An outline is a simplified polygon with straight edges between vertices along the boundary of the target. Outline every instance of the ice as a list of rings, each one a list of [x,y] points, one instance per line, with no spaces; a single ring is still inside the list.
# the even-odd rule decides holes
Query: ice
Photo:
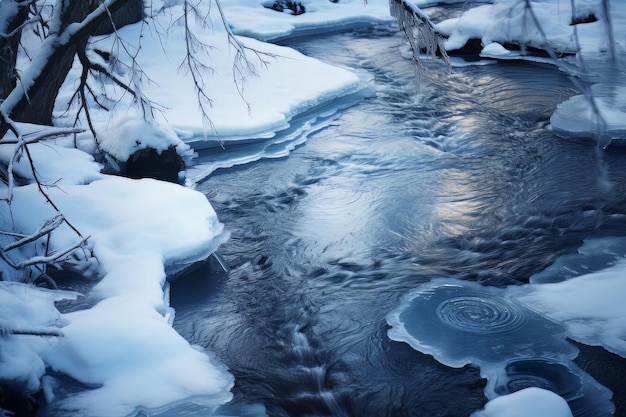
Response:
[[[468,283],[464,284],[442,280],[434,280],[431,284],[422,286],[408,297],[397,311],[388,316],[388,322],[393,326],[388,334],[392,339],[405,341],[418,350],[432,355],[445,364],[452,367],[461,367],[472,363],[482,367],[504,362],[513,355],[524,356],[551,357],[558,360],[572,359],[576,354],[576,349],[565,341],[565,329],[556,323],[546,319],[516,302],[506,298],[502,290]]]
[[[570,326],[561,323],[558,317],[543,315],[534,310],[538,302],[529,302],[527,297],[515,297],[524,293],[519,288],[503,289],[482,286],[476,283],[446,279],[436,279],[421,286],[406,297],[398,308],[387,316],[387,322],[392,326],[388,331],[388,336],[393,340],[406,342],[415,349],[432,356],[441,363],[455,368],[470,365],[479,367],[483,377],[487,379],[485,394],[490,400],[531,387],[537,387],[549,390],[566,400],[575,415],[607,416],[612,415],[614,407],[610,400],[612,393],[579,368],[573,361],[579,351],[566,340],[571,335]],[[576,301],[565,296],[557,308],[568,304],[576,307]]]
[[[572,413],[567,404],[561,397],[547,390],[532,387],[490,401],[483,410],[473,413],[471,417],[572,417]]]
[[[622,146],[626,143],[626,102],[625,98],[626,86],[602,83],[591,86],[591,95],[577,95],[558,105],[550,120],[552,128],[555,132],[573,137],[586,138],[602,135],[605,141],[609,142],[613,145]]]
[[[623,319],[626,315],[622,294],[626,291],[626,282],[622,279],[626,264],[626,239],[616,237],[605,237],[585,241],[576,254],[563,255],[551,266],[531,279],[531,284],[504,289],[486,288],[471,282],[439,279],[423,285],[407,296],[398,309],[388,315],[387,320],[392,327],[388,333],[393,340],[404,341],[419,351],[430,354],[440,362],[449,366],[458,367],[468,364],[480,367],[481,373],[488,381],[484,392],[490,400],[530,386],[548,389],[566,400],[575,415],[608,415],[612,412],[611,393],[586,374],[572,362],[578,352],[565,339],[569,338],[588,345],[601,347],[626,358],[626,325]],[[483,416],[497,415],[491,406],[476,415]],[[506,400],[494,404],[511,404]]]
[[[560,282],[569,279],[594,272],[598,272],[615,265],[617,261],[626,257],[626,239],[617,237],[606,237],[585,240],[583,244],[575,253],[561,256],[554,263],[544,270],[532,275],[529,280],[532,284],[540,284]]]

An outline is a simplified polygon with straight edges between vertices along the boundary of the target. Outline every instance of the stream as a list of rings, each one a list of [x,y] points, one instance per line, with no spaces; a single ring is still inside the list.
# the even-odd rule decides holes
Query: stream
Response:
[[[417,80],[414,63],[401,57],[402,35],[386,28],[371,28],[320,37],[309,37],[289,41],[288,46],[330,63],[366,71],[373,77],[370,95],[340,113],[324,128],[314,132],[286,158],[264,160],[215,172],[196,186],[211,202],[232,236],[218,251],[230,268],[228,275],[208,265],[171,285],[171,303],[176,311],[175,328],[189,341],[213,351],[235,377],[233,404],[261,404],[269,416],[467,416],[485,405],[485,381],[476,367],[451,368],[401,342],[390,340],[386,318],[412,290],[436,278],[465,280],[500,288],[525,284],[561,256],[575,252],[587,238],[626,237],[626,178],[625,149],[611,149],[599,153],[593,143],[560,138],[549,130],[549,117],[557,104],[576,93],[566,76],[547,65],[520,62],[454,66],[450,71],[440,62],[426,63],[427,71]],[[626,369],[626,360],[601,349],[576,344],[580,351],[576,364],[613,392],[616,416],[626,414],[626,394],[621,377]]]

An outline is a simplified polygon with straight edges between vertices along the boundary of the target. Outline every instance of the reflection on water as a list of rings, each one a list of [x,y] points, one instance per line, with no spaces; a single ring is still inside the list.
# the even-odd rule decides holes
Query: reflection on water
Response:
[[[438,329],[460,341],[459,325],[481,315],[497,323],[517,317],[514,325],[546,343],[534,343],[514,358],[501,351],[496,365],[470,366],[464,349],[457,349],[455,368],[444,366],[432,357],[388,338],[386,317],[409,294],[434,279],[460,279],[500,287],[522,284],[551,265],[561,255],[573,253],[588,239],[609,235],[626,237],[626,171],[621,150],[603,155],[611,188],[598,187],[598,167],[592,144],[560,140],[545,128],[554,103],[574,93],[565,77],[548,67],[512,64],[457,68],[450,77],[435,63],[416,87],[412,63],[399,59],[400,35],[383,31],[299,40],[295,46],[310,56],[369,71],[374,77],[374,95],[345,110],[285,158],[268,160],[229,169],[219,169],[197,187],[207,195],[232,237],[219,250],[232,269],[230,275],[217,277],[205,271],[172,286],[172,304],[177,310],[175,326],[190,342],[205,346],[217,354],[235,376],[234,405],[262,404],[270,416],[355,416],[370,415],[463,416],[483,407],[489,395],[543,375],[519,377],[522,369],[534,372],[535,365],[512,360],[551,361],[555,373],[571,383],[568,373],[581,379],[585,390],[594,385],[572,362],[577,350],[564,340],[559,326],[519,306],[498,312],[511,301],[491,291],[448,294],[439,314],[456,318]],[[473,358],[494,348],[477,339]],[[506,345],[511,332],[503,331],[492,336]],[[618,413],[624,410],[624,398],[614,398]],[[486,309],[475,306],[477,300],[491,300]]]

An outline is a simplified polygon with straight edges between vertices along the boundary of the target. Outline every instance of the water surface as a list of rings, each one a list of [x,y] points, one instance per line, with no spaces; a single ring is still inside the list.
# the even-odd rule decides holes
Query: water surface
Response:
[[[210,200],[233,237],[219,249],[232,272],[223,276],[208,267],[178,282],[172,287],[172,304],[177,310],[175,327],[187,339],[216,353],[235,375],[235,404],[262,404],[270,416],[463,416],[483,407],[485,383],[476,367],[450,368],[404,343],[390,340],[385,318],[415,288],[436,278],[469,280],[496,287],[518,285],[551,265],[559,256],[575,252],[586,238],[626,235],[624,188],[626,179],[625,151],[612,149],[598,158],[593,143],[560,139],[548,129],[549,117],[557,103],[575,94],[567,78],[548,66],[525,63],[506,63],[448,69],[434,62],[417,85],[413,63],[399,57],[403,39],[393,31],[381,28],[317,38],[300,39],[289,45],[310,56],[372,73],[374,94],[346,110],[285,157],[217,171],[197,186]],[[621,384],[604,369],[603,353],[586,351],[582,367],[605,377],[605,386]],[[617,396],[617,415],[624,412],[624,398]],[[610,358],[623,366],[623,358]]]

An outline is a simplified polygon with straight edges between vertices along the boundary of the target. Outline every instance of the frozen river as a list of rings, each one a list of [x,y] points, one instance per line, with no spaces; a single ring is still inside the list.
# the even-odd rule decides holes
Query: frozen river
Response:
[[[269,416],[466,416],[485,405],[485,383],[478,366],[447,367],[431,356],[389,337],[388,317],[414,289],[435,279],[456,279],[501,288],[527,283],[532,275],[543,271],[562,255],[572,254],[588,239],[618,238],[616,252],[626,253],[619,239],[626,237],[625,150],[612,149],[599,156],[592,144],[561,139],[546,128],[555,105],[575,93],[566,77],[546,65],[517,63],[456,67],[449,73],[441,63],[431,64],[417,86],[413,63],[400,57],[401,35],[381,29],[294,40],[288,45],[330,63],[366,70],[373,76],[372,95],[345,110],[326,128],[313,134],[287,157],[217,171],[196,187],[206,194],[232,235],[219,251],[232,270],[227,276],[203,269],[172,286],[172,305],[177,311],[175,327],[186,339],[214,351],[235,376],[235,404],[263,404]],[[600,349],[577,345],[582,351],[576,360],[585,385],[592,378],[614,392],[615,416],[626,413],[626,393],[621,381],[626,361]],[[574,344],[565,341],[554,350],[575,351]]]

